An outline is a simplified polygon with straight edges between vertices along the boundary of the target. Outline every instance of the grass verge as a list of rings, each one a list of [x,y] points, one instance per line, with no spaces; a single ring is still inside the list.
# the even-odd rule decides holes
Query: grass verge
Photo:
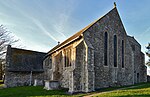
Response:
[[[120,90],[116,90],[111,92],[99,93],[92,96],[93,97],[150,97],[150,83],[141,83],[143,84],[139,84],[132,86],[128,87],[124,87]]]
[[[0,97],[68,97],[70,96],[77,97],[81,96],[80,97],[84,94],[70,95],[66,93],[68,91],[64,90],[46,90],[42,88],[44,87],[40,86],[35,86],[37,87],[33,86],[24,86],[22,87],[18,87],[8,88],[0,89]]]
[[[71,95],[66,94],[67,91],[65,90],[44,90],[43,87],[39,86],[36,87],[32,86],[16,87],[12,88],[8,88],[0,89],[0,97],[67,97],[71,96],[75,97],[79,97],[87,95],[89,95],[93,94],[94,97],[119,97],[117,96],[122,97],[135,97],[139,96],[144,97],[150,97],[150,83],[141,83],[143,84],[138,84],[131,88],[131,86],[121,87],[108,88],[97,90],[99,91],[94,92],[81,94]],[[115,89],[120,89],[120,88],[123,90],[117,90]],[[111,90],[116,90],[114,91]],[[108,91],[113,91],[111,92]],[[106,93],[103,93],[104,92]]]

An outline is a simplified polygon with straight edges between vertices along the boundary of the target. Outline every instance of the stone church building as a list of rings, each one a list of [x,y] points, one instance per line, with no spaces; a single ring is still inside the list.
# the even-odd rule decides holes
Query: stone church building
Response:
[[[135,38],[128,35],[127,34],[121,20],[116,7],[115,7],[103,16],[66,40],[56,46],[47,53],[39,53],[35,52],[34,54],[26,52],[26,53],[19,55],[24,59],[24,55],[27,55],[26,59],[31,58],[35,60],[29,60],[27,64],[26,61],[19,61],[20,57],[17,56],[18,60],[14,58],[21,53],[15,54],[17,55],[12,57],[13,53],[10,54],[8,49],[7,58],[7,64],[5,72],[5,85],[8,87],[14,86],[18,86],[18,82],[22,85],[30,83],[30,79],[31,71],[33,72],[32,83],[34,78],[44,80],[55,80],[60,82],[61,87],[69,89],[69,92],[89,92],[94,91],[101,88],[118,86],[131,85],[142,82],[146,82],[146,71],[144,55],[141,51],[141,46],[135,39]],[[26,64],[22,66],[21,64]],[[20,66],[19,69],[16,68]],[[31,68],[26,68],[31,66]],[[23,78],[23,83],[22,81]]]

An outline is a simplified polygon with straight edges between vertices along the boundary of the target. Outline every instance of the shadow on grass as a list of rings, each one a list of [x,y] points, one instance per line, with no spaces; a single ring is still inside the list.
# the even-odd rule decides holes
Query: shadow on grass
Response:
[[[150,95],[148,94],[143,94],[145,95],[141,94],[143,95],[131,95],[119,96],[112,96],[115,97],[150,97]]]
[[[41,97],[46,97],[44,96],[49,97],[61,97],[72,96],[67,94],[66,95],[67,90],[44,90],[43,87],[37,86],[38,87],[31,86],[28,86],[24,87],[19,87],[9,88],[1,89],[0,92],[0,97],[36,97],[40,96]]]
[[[127,88],[126,90],[128,90],[133,89],[131,90],[135,89],[148,88],[150,87],[150,83],[148,82],[146,83],[141,83],[143,84],[139,83],[141,84],[136,84],[135,86]]]
[[[132,90],[134,94],[134,91],[135,92],[148,91],[150,90],[146,88],[150,88],[150,83],[140,83],[138,84],[128,86],[116,87],[102,88],[97,90],[97,91],[89,93],[86,94],[89,95],[93,95],[95,97],[100,97],[98,96],[102,97],[106,97],[105,96],[109,97],[109,96],[114,97],[135,97],[135,96],[138,97],[146,97],[144,96],[148,97],[147,96],[150,97],[150,96],[149,92],[147,95],[147,93],[145,94],[143,93],[145,96],[141,95],[143,96],[136,94],[137,95],[132,94],[131,96],[130,94],[127,96],[125,96],[129,93],[127,91],[131,92]],[[128,93],[126,94],[124,95],[120,94],[122,92],[118,92],[118,91],[122,91],[124,93],[122,94],[126,93]],[[120,96],[117,94],[117,96],[116,95],[116,93],[120,93],[119,94],[122,95]],[[104,93],[103,95],[103,92],[108,92],[108,95],[107,94],[107,93]],[[110,90],[111,92],[112,93],[109,92]],[[102,94],[98,94],[101,93],[102,93]]]
[[[117,87],[107,88],[100,89],[97,91],[89,93],[78,94],[72,95],[66,94],[67,90],[66,89],[60,90],[44,90],[42,86],[35,86],[37,87],[31,86],[18,87],[10,88],[0,89],[0,97],[66,97],[70,96],[79,97],[86,95],[89,95],[102,92],[110,91],[122,88],[126,88],[122,90],[136,89],[139,88],[139,89],[144,88],[148,88],[150,87],[150,83],[143,83],[145,84],[141,83],[143,84],[138,84],[133,86],[137,86],[139,87],[131,88],[127,88],[132,86]],[[135,94],[137,95],[132,94],[134,95],[129,95],[125,96],[127,95],[119,96],[120,97],[139,97],[141,96],[144,97],[142,96],[146,97],[150,97],[150,95],[148,94],[141,95]]]

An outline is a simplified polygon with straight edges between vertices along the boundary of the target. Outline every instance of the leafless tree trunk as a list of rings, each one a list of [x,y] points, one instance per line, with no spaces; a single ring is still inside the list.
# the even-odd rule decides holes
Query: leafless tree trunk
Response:
[[[3,75],[4,66],[3,66],[6,62],[5,61],[5,57],[8,44],[9,45],[14,45],[17,41],[18,43],[18,40],[14,38],[14,36],[10,33],[12,32],[8,31],[6,27],[2,25],[0,25],[0,65],[3,65],[1,66],[0,67],[1,71],[0,69],[0,75]],[[0,79],[2,79],[2,76],[0,76]]]
[[[150,44],[149,42],[147,47],[146,45],[146,50],[147,48],[146,54],[149,58],[147,63],[146,64],[149,68],[150,66]]]

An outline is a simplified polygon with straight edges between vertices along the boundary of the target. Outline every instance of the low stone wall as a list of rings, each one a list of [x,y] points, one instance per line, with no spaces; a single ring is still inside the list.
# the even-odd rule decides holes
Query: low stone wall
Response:
[[[32,86],[34,83],[34,81],[35,79],[42,80],[44,79],[44,73],[32,73],[32,82],[31,79],[31,73],[29,72],[5,72],[5,76],[6,75],[4,83],[6,87],[10,87],[21,86],[27,86],[31,84]],[[45,83],[41,84],[44,85],[44,84]]]

